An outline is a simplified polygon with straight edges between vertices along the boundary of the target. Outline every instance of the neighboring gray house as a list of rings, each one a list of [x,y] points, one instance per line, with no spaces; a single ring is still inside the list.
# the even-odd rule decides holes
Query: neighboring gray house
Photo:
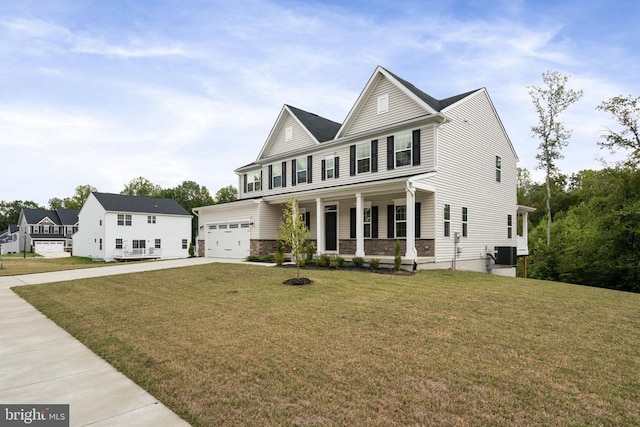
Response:
[[[318,253],[339,254],[346,258],[357,256],[391,262],[396,242],[400,242],[403,262],[423,268],[456,268],[514,274],[516,255],[528,255],[526,217],[531,208],[517,206],[516,191],[517,156],[486,89],[481,88],[443,99],[436,99],[382,67],[377,67],[342,124],[287,105],[283,107],[256,160],[238,169],[239,201],[195,209],[199,218],[199,252],[200,256],[238,258],[275,252],[283,206],[289,198],[296,198],[315,242]]]
[[[80,229],[73,237],[73,255],[87,257],[108,261],[136,259],[185,258],[189,256],[188,245],[190,241],[192,216],[173,199],[160,198],[93,192],[87,199],[78,216]]]
[[[37,253],[50,252],[71,252],[72,236],[78,229],[78,209],[62,209],[62,208],[50,210],[42,209],[23,208],[20,214],[19,221],[19,232],[17,244],[17,252],[24,252],[26,244],[26,251],[32,250]]]

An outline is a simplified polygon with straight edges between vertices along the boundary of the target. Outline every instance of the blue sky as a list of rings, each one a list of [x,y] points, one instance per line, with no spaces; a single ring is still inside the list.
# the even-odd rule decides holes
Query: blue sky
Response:
[[[255,160],[284,103],[342,122],[377,65],[381,65],[435,97],[442,98],[486,86],[520,158],[520,166],[528,168],[536,180],[542,180],[542,172],[534,170],[538,141],[532,138],[530,128],[537,121],[526,85],[541,85],[541,74],[548,69],[571,74],[570,87],[584,90],[584,97],[561,117],[573,135],[559,167],[564,174],[602,166],[598,158],[617,159],[595,144],[604,126],[615,126],[607,115],[594,109],[602,101],[618,94],[640,96],[640,2],[618,0],[522,1],[306,1],[108,0],[23,0],[0,2],[0,151],[1,165],[0,200],[33,200],[45,206],[50,198],[71,196],[77,185],[90,184],[104,192],[120,192],[130,180],[141,175],[164,187],[173,187],[188,179],[206,186],[213,195],[222,186],[238,184],[233,169]]]

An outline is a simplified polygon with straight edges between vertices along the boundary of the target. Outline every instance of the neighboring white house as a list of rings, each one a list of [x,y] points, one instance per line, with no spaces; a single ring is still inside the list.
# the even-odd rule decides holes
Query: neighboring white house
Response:
[[[61,208],[49,210],[45,209],[39,209],[23,208],[19,217],[17,235],[14,233],[14,240],[3,249],[7,252],[20,252],[25,251],[25,246],[27,252],[33,251],[37,253],[54,252],[71,252],[72,239],[72,235],[78,228],[78,209],[65,209]]]
[[[401,245],[403,262],[423,268],[454,268],[515,274],[516,255],[527,255],[526,216],[531,209],[517,206],[516,192],[517,156],[486,89],[482,88],[444,99],[435,99],[382,67],[377,67],[343,123],[338,123],[287,105],[283,107],[268,137],[255,161],[236,170],[239,180],[239,201],[195,209],[199,219],[198,251],[200,256],[238,258],[275,252],[283,206],[289,198],[295,198],[304,214],[318,253],[339,254],[346,258],[357,256],[391,262],[397,240]],[[518,215],[524,215],[524,221],[518,221]]]
[[[17,224],[10,224],[8,228],[0,232],[0,255],[19,252],[19,228]]]
[[[118,260],[170,258],[188,258],[188,246],[190,241],[192,216],[173,199],[158,198],[94,192],[87,199],[79,214],[79,230],[73,235],[73,255],[93,258],[107,261]]]

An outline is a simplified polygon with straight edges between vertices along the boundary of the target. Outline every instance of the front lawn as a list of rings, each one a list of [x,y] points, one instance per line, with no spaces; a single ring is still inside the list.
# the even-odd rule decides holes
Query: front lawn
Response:
[[[410,276],[380,275],[363,272],[305,270],[313,285],[292,288],[281,283],[292,275],[290,269],[221,264],[208,265],[17,288],[13,289],[193,425],[466,425],[483,426],[546,425],[640,425],[640,295],[571,285],[460,272],[421,272]]]
[[[0,276],[10,276],[26,274],[66,270],[92,267],[109,265],[102,262],[94,262],[91,258],[77,257],[53,258],[46,258],[35,254],[27,253],[25,259],[21,253],[0,256],[0,262],[3,266],[0,270]]]

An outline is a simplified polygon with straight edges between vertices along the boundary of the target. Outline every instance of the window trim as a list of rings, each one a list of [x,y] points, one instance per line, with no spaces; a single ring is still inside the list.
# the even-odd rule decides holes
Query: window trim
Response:
[[[184,249],[188,249],[188,239],[182,239],[182,247],[183,251]]]
[[[331,179],[335,178],[335,157],[334,155],[330,155],[325,157],[324,162],[325,160],[325,178],[327,179]],[[331,162],[331,166],[329,166],[330,164]]]
[[[271,182],[272,188],[282,188],[283,176],[283,172],[282,163],[277,162],[272,165],[272,173]],[[278,185],[276,185],[276,178],[280,178],[280,181]],[[279,172],[278,174],[274,173],[276,172],[276,168],[279,168]]]
[[[148,215],[147,218],[147,223],[150,224],[156,224],[156,215]]]
[[[121,238],[116,238],[115,241],[115,249],[123,249],[123,239]]]
[[[394,141],[393,139],[394,149],[393,153],[394,157],[394,164],[395,168],[413,165],[413,139],[411,131],[403,131],[394,135]],[[398,154],[401,153],[409,151],[408,161],[404,164],[398,164]],[[408,146],[400,150],[398,149],[399,141],[400,137],[407,138]]]
[[[464,238],[468,238],[468,208],[466,207],[462,207],[462,237]]]
[[[496,162],[495,167],[496,165],[496,182],[501,182],[502,163],[501,158],[500,156],[495,156]]]
[[[296,184],[305,183],[307,183],[309,177],[307,176],[308,168],[307,160],[308,160],[306,156],[302,156],[295,159],[296,167],[296,172],[295,170],[296,176]],[[304,174],[304,181],[300,180],[301,174]],[[301,167],[302,162],[304,162],[304,167]]]
[[[394,234],[396,239],[406,239],[407,235],[407,210],[406,203],[395,203],[394,206]],[[398,225],[404,223],[404,236],[400,236],[398,232]],[[398,219],[398,209],[403,207],[404,211],[404,219]]]
[[[444,222],[444,237],[451,237],[451,205],[449,204],[444,204],[443,210]]]
[[[262,177],[262,170],[247,173],[247,180],[246,191],[247,193],[261,191],[262,187],[261,185]]]
[[[117,225],[120,226],[131,226],[132,224],[132,215],[130,214],[117,214]]]
[[[368,140],[367,142],[363,142],[355,144],[355,157],[356,167],[355,169],[356,175],[367,173],[371,173],[372,169],[371,143]],[[366,171],[360,171],[360,160],[367,160],[368,167]],[[360,152],[359,148],[366,147],[366,151],[368,152],[367,156],[360,157]]]
[[[155,240],[154,238],[154,249],[161,249],[161,240],[160,238],[156,238]]]
[[[508,239],[512,239],[513,237],[513,219],[511,214],[508,214],[507,217],[507,237]]]

